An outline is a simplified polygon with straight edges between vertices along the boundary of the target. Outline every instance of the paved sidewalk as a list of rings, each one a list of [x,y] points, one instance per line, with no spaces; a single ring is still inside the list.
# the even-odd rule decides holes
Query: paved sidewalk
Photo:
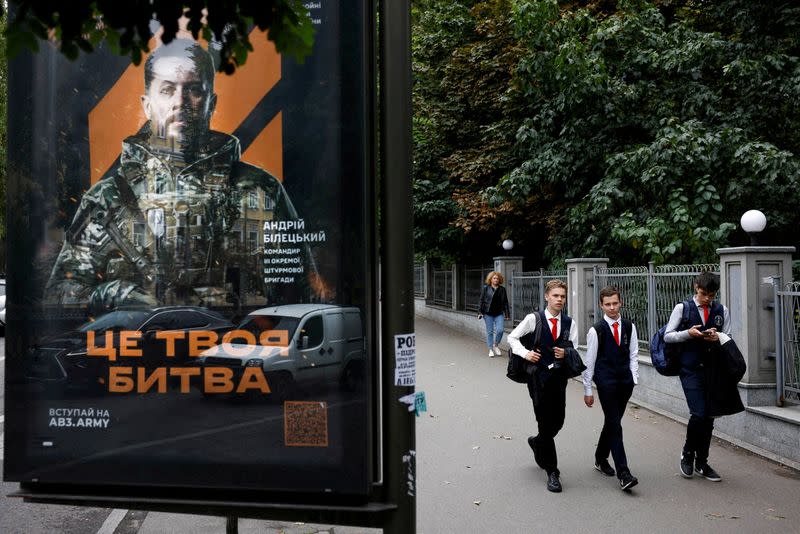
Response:
[[[590,409],[584,406],[582,385],[572,380],[568,387],[566,424],[556,439],[564,493],[552,494],[545,489],[545,473],[535,465],[526,437],[535,433],[535,421],[526,387],[505,378],[506,357],[488,359],[483,344],[437,324],[417,318],[418,390],[425,390],[429,412],[418,421],[417,442],[419,473],[418,530],[427,534],[454,532],[545,532],[554,529],[565,532],[744,532],[749,533],[800,532],[800,473],[714,440],[709,461],[724,478],[718,484],[702,479],[683,479],[678,472],[678,461],[686,426],[642,409],[630,406],[623,421],[629,464],[641,483],[629,494],[620,490],[615,478],[606,477],[593,469],[593,452],[603,422],[600,405]]]
[[[800,532],[800,474],[737,448],[714,440],[710,461],[724,478],[719,484],[702,479],[684,480],[678,473],[678,460],[686,427],[640,408],[630,407],[623,420],[629,464],[641,483],[629,494],[619,490],[616,479],[603,476],[593,469],[593,452],[602,423],[601,407],[585,408],[582,399],[582,386],[572,381],[568,387],[566,425],[556,439],[564,492],[556,495],[545,491],[545,475],[535,464],[526,439],[536,428],[526,388],[505,378],[506,357],[489,359],[481,342],[427,320],[417,318],[418,391],[426,391],[428,411],[417,420],[418,483],[418,532],[429,534],[467,533],[574,532],[615,532],[688,533],[711,532],[770,533]],[[150,513],[137,531],[141,534],[224,533],[224,519]],[[302,534],[328,532],[339,534],[378,533],[377,529],[240,520],[240,532]]]

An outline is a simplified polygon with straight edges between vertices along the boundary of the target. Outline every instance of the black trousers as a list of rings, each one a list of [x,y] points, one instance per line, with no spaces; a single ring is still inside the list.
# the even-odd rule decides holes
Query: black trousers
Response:
[[[703,417],[693,414],[690,417],[687,427],[686,441],[684,447],[684,452],[694,453],[695,457],[696,463],[703,464],[707,462],[714,424],[714,419],[709,417]]]
[[[607,459],[610,452],[613,459],[618,476],[629,471],[624,447],[621,421],[633,390],[633,383],[629,384],[597,385],[597,393],[604,415],[604,424],[600,435],[595,453],[596,460]]]
[[[554,439],[563,426],[565,415],[566,393],[567,378],[552,374],[544,384],[538,386],[538,399],[535,400],[535,389],[531,380],[528,384],[529,393],[534,403],[534,411],[538,427],[538,434],[534,439],[534,449],[536,463],[549,474],[553,472],[559,475],[557,456]]]

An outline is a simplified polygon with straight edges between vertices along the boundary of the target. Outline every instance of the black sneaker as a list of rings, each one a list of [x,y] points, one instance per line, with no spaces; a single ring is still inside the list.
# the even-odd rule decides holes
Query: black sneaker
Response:
[[[607,476],[614,476],[616,473],[614,469],[610,465],[607,459],[603,459],[601,460],[596,460],[594,466],[596,470],[602,473]]]
[[[683,452],[681,456],[680,465],[680,472],[683,477],[688,478],[692,478],[694,470],[693,468],[694,460],[694,453],[690,452]]]
[[[638,484],[638,479],[632,475],[629,471],[621,473],[619,478],[620,488],[624,491],[629,491],[630,489]]]
[[[703,464],[698,463],[695,467],[695,472],[700,476],[705,478],[710,481],[717,482],[721,481],[721,477],[711,466],[704,462]]]
[[[555,492],[557,493],[562,491],[562,487],[559,476],[556,472],[552,472],[548,474],[548,478],[547,487],[548,491]]]

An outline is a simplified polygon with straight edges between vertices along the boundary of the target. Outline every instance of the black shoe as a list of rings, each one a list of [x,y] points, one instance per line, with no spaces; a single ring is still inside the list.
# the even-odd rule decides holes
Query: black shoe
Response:
[[[695,467],[695,472],[700,476],[705,478],[710,481],[717,482],[722,481],[720,476],[708,463],[704,462],[702,464],[698,463]]]
[[[562,487],[559,476],[556,472],[552,472],[548,474],[548,478],[547,487],[548,491],[555,492],[557,493],[562,491]]]
[[[680,472],[683,477],[688,478],[692,478],[694,470],[693,468],[694,458],[694,453],[690,452],[683,452],[681,456],[680,465]]]
[[[632,475],[629,471],[621,473],[619,478],[620,488],[624,491],[629,491],[630,489],[638,484],[638,479]]]
[[[596,460],[594,465],[595,469],[607,476],[614,476],[616,473],[614,469],[610,465],[607,459],[600,460]]]

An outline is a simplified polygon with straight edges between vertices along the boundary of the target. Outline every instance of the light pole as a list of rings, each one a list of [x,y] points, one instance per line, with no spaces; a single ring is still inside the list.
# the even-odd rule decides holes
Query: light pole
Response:
[[[757,234],[765,229],[767,222],[765,215],[760,210],[749,210],[742,215],[740,222],[742,229],[750,235],[750,246],[758,246],[757,238]]]

